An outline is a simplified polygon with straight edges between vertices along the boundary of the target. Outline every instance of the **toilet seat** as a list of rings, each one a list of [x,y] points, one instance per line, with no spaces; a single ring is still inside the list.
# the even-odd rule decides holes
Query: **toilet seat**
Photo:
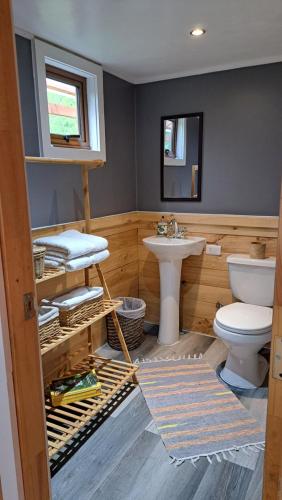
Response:
[[[244,335],[262,335],[271,332],[272,324],[272,309],[269,307],[260,306],[238,302],[223,307],[218,310],[216,314],[215,321],[218,327],[230,333]]]

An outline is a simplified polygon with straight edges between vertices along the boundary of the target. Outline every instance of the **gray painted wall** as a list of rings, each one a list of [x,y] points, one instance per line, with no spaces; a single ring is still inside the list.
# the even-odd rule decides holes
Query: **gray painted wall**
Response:
[[[241,69],[140,85],[136,87],[136,133],[138,210],[162,210],[176,212],[227,213],[242,214],[278,215],[282,154],[282,63]],[[160,202],[160,116],[204,111],[203,168],[202,202]]]
[[[93,216],[100,216],[136,210],[135,133],[135,90],[133,85],[104,72],[104,94],[107,160],[106,167],[90,172],[90,182]],[[82,203],[82,190],[79,167],[70,167],[66,168],[53,166],[31,165],[27,169],[31,218],[33,227],[67,222],[83,218]],[[31,53],[31,42],[23,37],[16,36],[23,126],[26,155],[39,155],[39,147]]]
[[[104,72],[104,90],[107,160],[107,166],[92,172],[90,176],[93,217],[135,210],[163,210],[177,212],[227,213],[242,214],[278,215],[282,152],[281,142],[282,132],[282,63],[274,64],[165,81],[135,86]],[[204,111],[203,169],[202,202],[160,202],[160,116],[194,112]],[[33,165],[27,168],[32,223],[33,227],[71,221],[83,218],[82,207],[82,192],[79,166],[69,168]],[[17,35],[17,48],[25,148],[27,155],[37,155],[39,150],[30,41]]]

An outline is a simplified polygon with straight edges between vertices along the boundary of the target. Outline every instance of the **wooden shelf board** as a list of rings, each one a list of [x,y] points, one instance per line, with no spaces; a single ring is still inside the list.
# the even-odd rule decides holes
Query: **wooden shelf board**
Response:
[[[60,327],[60,334],[45,342],[41,347],[41,354],[42,356],[59,345],[65,342],[82,331],[96,322],[114,310],[116,310],[121,304],[122,306],[122,301],[114,300],[104,300],[104,310],[85,320],[78,322],[75,326],[71,327]]]
[[[48,450],[50,458],[68,443],[82,427],[94,417],[108,402],[132,377],[138,368],[137,365],[104,358],[93,355],[89,355],[89,357],[81,362],[66,375],[80,372],[89,368],[95,368],[98,377],[102,385],[102,394],[97,397],[87,399],[83,401],[70,404],[58,407],[52,407],[49,400],[47,398],[45,407],[46,411],[47,433],[48,439]]]
[[[45,266],[44,274],[42,278],[38,279],[36,279],[36,285],[46,281],[50,279],[52,279],[62,275],[66,273],[65,269],[63,267],[55,269],[56,268],[46,268]]]
[[[65,166],[74,165],[84,166],[88,168],[89,169],[98,168],[103,166],[105,162],[104,160],[79,160],[59,158],[37,157],[30,156],[26,156],[25,159],[26,163],[32,164],[33,163],[39,164],[56,165],[61,165]]]

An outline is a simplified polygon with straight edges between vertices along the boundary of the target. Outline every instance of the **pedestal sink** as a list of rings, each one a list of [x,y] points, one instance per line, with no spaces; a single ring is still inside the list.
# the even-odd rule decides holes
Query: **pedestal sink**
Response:
[[[160,325],[158,339],[159,343],[165,345],[173,345],[179,341],[179,305],[180,285],[182,260],[192,255],[199,255],[202,253],[206,239],[199,237],[192,237],[181,239],[169,238],[162,236],[151,236],[143,239],[143,242],[148,249],[155,254],[159,261],[160,279]]]

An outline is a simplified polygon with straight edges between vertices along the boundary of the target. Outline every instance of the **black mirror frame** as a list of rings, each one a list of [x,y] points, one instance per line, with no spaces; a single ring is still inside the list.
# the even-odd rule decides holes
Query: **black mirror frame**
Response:
[[[168,201],[181,202],[186,201],[199,202],[201,201],[202,187],[202,171],[203,149],[203,112],[198,112],[196,113],[191,113],[175,115],[163,116],[161,118],[161,131],[160,160],[160,165],[161,173],[160,171],[161,187],[161,201]],[[164,174],[163,151],[164,125],[165,120],[170,119],[175,119],[184,118],[195,117],[199,117],[199,134],[198,157],[198,193],[197,198],[172,198],[164,197]]]

